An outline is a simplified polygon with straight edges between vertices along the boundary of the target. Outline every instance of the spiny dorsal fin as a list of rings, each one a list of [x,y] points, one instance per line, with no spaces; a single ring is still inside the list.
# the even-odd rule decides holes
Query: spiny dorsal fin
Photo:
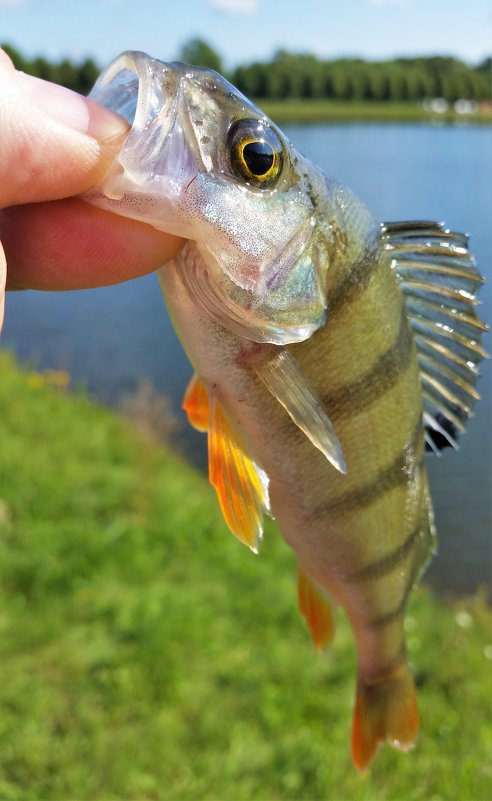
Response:
[[[488,328],[479,318],[474,307],[478,304],[476,293],[484,281],[475,266],[475,261],[468,249],[468,236],[448,231],[442,223],[428,222],[383,223],[381,231],[383,246],[391,259],[391,265],[401,283],[410,322],[415,336],[423,394],[425,435],[427,449],[437,452],[448,445],[457,447],[456,441],[472,411],[472,401],[479,398],[475,388],[478,375],[477,364],[487,355],[481,346],[481,336]]]
[[[263,512],[269,511],[268,478],[249,456],[241,439],[228,420],[226,415],[214,394],[210,394],[202,380],[194,373],[189,383],[182,403],[191,425],[200,431],[208,431],[209,480],[215,489],[224,518],[232,533],[242,542],[257,553],[263,531]]]
[[[298,598],[299,608],[306,621],[316,648],[323,650],[332,641],[335,631],[335,623],[333,606],[329,597],[309,575],[299,567],[298,572]]]
[[[309,384],[293,356],[283,348],[279,348],[276,354],[270,358],[254,364],[253,368],[259,377],[271,393],[284,408],[294,422],[337,470],[345,474],[347,470],[341,447],[331,422],[322,404],[315,391]]]

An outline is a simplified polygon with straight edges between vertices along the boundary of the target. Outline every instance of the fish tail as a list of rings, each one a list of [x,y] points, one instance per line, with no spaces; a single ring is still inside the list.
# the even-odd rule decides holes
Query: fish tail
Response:
[[[414,682],[406,662],[389,677],[377,684],[366,684],[359,678],[358,683],[352,730],[352,758],[355,765],[360,771],[368,767],[380,745],[385,742],[402,751],[409,750],[414,744],[419,728],[419,713]]]

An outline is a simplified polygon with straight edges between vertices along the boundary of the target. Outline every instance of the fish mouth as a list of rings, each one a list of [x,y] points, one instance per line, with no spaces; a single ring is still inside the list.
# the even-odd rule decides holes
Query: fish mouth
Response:
[[[162,117],[163,111],[169,103],[176,93],[176,70],[170,65],[152,58],[143,52],[127,51],[121,54],[108,65],[99,77],[90,93],[89,97],[105,107],[123,117],[129,124],[133,131],[145,129],[158,116]]]
[[[193,132],[187,123],[182,88],[182,65],[164,63],[141,52],[128,52],[121,54],[103,71],[89,95],[90,99],[125,118],[131,128],[110,170],[97,192],[89,194],[88,200],[119,214],[146,222],[167,233],[188,238],[178,211],[179,201],[202,167],[198,157]]]

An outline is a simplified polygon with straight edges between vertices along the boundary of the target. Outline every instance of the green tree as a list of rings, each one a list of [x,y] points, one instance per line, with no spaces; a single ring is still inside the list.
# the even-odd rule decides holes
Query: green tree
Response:
[[[57,67],[51,62],[44,57],[39,57],[30,63],[29,72],[35,76],[49,81],[58,82]]]
[[[370,73],[369,80],[369,96],[372,100],[383,101],[388,100],[390,96],[390,92],[389,79],[386,71],[383,67],[383,65],[378,64],[373,66]]]
[[[222,73],[222,60],[219,54],[206,42],[199,38],[194,38],[185,44],[181,49],[179,57],[183,62],[197,66],[209,68]]]
[[[1,44],[0,47],[5,51],[12,61],[15,68],[22,71],[27,72],[29,71],[28,67],[28,63],[24,57],[12,46],[8,44]]]
[[[333,94],[336,99],[341,100],[353,100],[356,93],[355,84],[354,72],[352,64],[345,59],[335,63],[332,75]]]
[[[408,89],[407,76],[409,68],[405,69],[398,64],[390,63],[385,70],[387,76],[389,88],[389,99],[398,102],[408,100]]]
[[[79,72],[77,67],[72,62],[65,58],[56,68],[55,77],[56,82],[61,84],[75,91],[79,91]]]
[[[367,69],[367,65],[362,62],[355,65],[352,71],[352,76],[351,99],[356,100],[364,100],[368,99],[370,90],[370,85],[369,70]]]
[[[416,65],[408,69],[406,75],[408,99],[412,101],[421,100],[429,96],[427,74],[425,70]]]
[[[90,91],[96,80],[99,74],[100,70],[96,63],[92,59],[88,58],[78,67],[78,78],[79,90],[82,94],[86,94]]]
[[[303,96],[307,98],[321,98],[324,94],[324,79],[323,66],[321,62],[316,60],[314,61],[309,70],[304,77]]]

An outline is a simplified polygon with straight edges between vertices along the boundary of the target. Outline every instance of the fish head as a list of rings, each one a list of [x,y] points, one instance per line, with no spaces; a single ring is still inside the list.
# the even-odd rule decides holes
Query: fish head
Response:
[[[252,102],[214,71],[178,63],[164,63],[142,53],[128,52],[117,58],[101,75],[89,97],[126,118],[132,128],[105,180],[88,199],[94,203],[192,241],[188,258],[177,259],[187,287],[194,299],[225,327],[254,341],[281,344],[305,340],[324,323],[326,315],[326,278],[335,239],[333,216],[327,208],[325,176],[297,152],[280,131]]]

